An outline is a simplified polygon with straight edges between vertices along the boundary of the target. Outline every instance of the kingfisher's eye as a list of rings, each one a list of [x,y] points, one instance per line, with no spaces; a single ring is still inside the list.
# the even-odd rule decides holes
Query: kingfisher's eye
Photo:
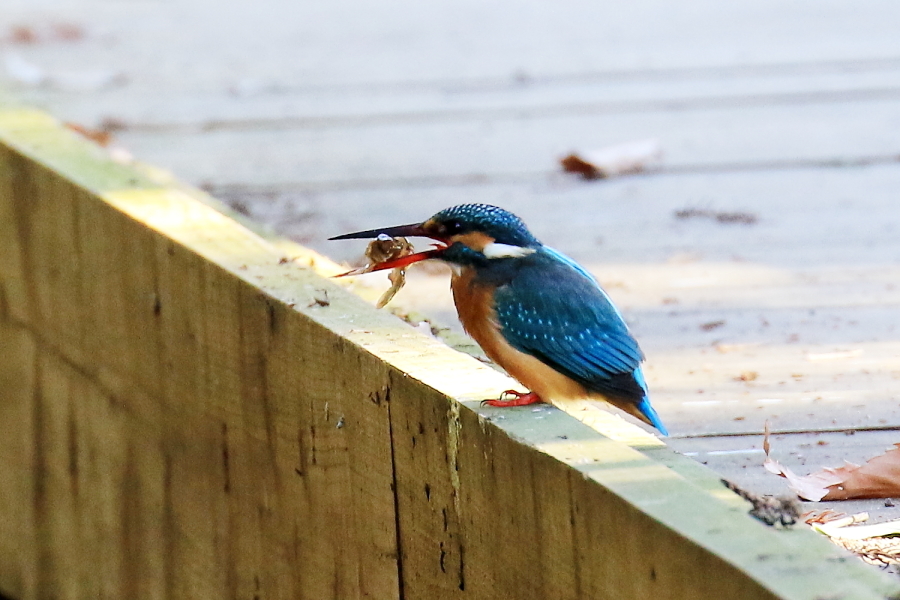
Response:
[[[444,223],[444,227],[447,233],[452,235],[462,232],[463,226],[461,222],[455,220],[451,220]]]

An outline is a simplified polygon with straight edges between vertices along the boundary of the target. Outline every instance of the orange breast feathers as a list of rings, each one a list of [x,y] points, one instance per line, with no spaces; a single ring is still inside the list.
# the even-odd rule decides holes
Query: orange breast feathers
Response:
[[[466,331],[479,345],[490,359],[499,365],[530,391],[537,393],[545,402],[549,402],[588,398],[595,395],[588,392],[583,386],[553,369],[536,358],[516,349],[506,341],[502,334],[494,311],[493,286],[478,284],[474,281],[474,269],[464,267],[459,274],[455,273],[451,281],[451,286],[460,321]]]

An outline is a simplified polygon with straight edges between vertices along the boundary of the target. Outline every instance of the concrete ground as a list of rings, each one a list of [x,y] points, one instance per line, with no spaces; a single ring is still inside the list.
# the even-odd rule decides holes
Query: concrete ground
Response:
[[[900,5],[889,1],[737,2],[637,0],[619,4],[584,1],[494,3],[402,0],[309,2],[286,0],[228,3],[206,0],[5,0],[0,16],[0,92],[46,109],[62,119],[113,134],[112,145],[212,192],[235,208],[338,260],[359,260],[362,244],[324,240],[347,231],[422,220],[440,208],[463,202],[493,202],[520,214],[540,238],[589,267],[619,304],[646,351],[654,404],[672,432],[669,443],[755,491],[782,493],[784,482],[762,470],[762,424],[771,422],[776,457],[799,472],[868,458],[900,441],[900,208]],[[557,160],[566,153],[648,138],[659,139],[665,156],[645,174],[589,182],[560,172]],[[397,300],[454,322],[445,276],[430,268],[417,274]],[[748,217],[731,222],[717,218],[735,212]],[[881,518],[897,517],[895,510],[881,509]]]

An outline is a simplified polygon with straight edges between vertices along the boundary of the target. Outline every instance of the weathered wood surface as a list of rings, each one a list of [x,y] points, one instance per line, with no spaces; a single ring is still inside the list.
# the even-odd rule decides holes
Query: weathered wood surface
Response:
[[[423,336],[296,263],[281,264],[284,252],[178,188],[116,163],[37,112],[0,112],[0,337],[0,412],[0,592],[15,598],[455,598],[820,598],[884,598],[896,588],[808,532],[772,531],[753,521],[727,493],[706,491],[712,478],[684,466],[674,470],[553,410],[519,411],[489,421],[476,402],[509,385],[500,374]],[[313,301],[327,289],[328,306]]]

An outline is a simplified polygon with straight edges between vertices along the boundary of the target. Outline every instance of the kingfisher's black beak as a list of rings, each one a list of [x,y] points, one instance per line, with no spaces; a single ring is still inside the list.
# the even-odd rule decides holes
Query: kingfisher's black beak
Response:
[[[412,224],[368,230],[345,234],[329,238],[329,240],[366,239],[376,238],[382,234],[392,237],[431,237],[424,229],[421,223],[417,224]]]

